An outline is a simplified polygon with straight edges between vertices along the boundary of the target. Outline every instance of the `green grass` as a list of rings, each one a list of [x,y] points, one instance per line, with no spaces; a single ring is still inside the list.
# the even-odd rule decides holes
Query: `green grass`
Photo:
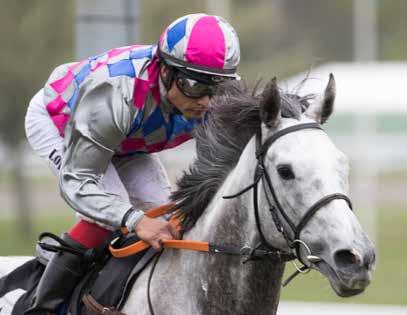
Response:
[[[365,293],[355,297],[343,299],[336,296],[325,278],[315,271],[297,278],[282,290],[282,299],[286,300],[357,303],[382,304],[394,304],[407,305],[407,252],[406,248],[407,232],[407,209],[389,209],[380,211],[377,241],[377,265],[372,282]],[[16,223],[11,220],[0,220],[0,255],[33,255],[36,237],[41,231],[50,231],[58,234],[68,229],[75,220],[71,217],[54,217],[40,218],[35,221],[34,234],[24,237],[16,235]],[[293,270],[291,266],[287,266],[286,276]]]
[[[0,220],[0,256],[11,255],[33,255],[35,251],[35,246],[38,236],[42,232],[52,232],[58,235],[65,231],[73,225],[74,221],[73,215],[69,216],[59,217],[54,216],[37,218],[33,223],[33,229],[32,233],[17,233],[18,229],[17,224],[15,220],[5,219]]]

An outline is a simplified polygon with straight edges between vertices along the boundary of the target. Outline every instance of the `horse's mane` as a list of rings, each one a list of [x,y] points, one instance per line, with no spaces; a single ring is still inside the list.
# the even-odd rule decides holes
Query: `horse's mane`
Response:
[[[213,99],[206,119],[195,129],[194,134],[196,141],[197,158],[189,168],[177,182],[178,189],[172,194],[171,199],[177,204],[178,214],[181,219],[183,231],[190,230],[203,212],[229,173],[236,165],[244,148],[261,124],[259,107],[262,96],[259,81],[251,92],[244,82],[233,81],[224,85],[218,96]],[[300,97],[296,95],[281,92],[281,116],[299,119],[301,114],[308,106],[308,100],[313,96]]]

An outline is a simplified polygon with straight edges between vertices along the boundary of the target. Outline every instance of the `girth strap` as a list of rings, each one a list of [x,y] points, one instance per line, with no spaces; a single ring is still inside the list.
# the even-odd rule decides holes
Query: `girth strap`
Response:
[[[89,294],[85,294],[82,299],[83,302],[86,307],[90,310],[97,314],[108,315],[127,315],[119,311],[114,307],[107,307],[100,304]]]

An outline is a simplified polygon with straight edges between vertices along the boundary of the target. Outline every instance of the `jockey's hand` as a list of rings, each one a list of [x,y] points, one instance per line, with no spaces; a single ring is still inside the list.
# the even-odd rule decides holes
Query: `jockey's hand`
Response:
[[[135,232],[138,237],[148,243],[156,250],[162,250],[161,241],[164,240],[180,239],[180,233],[171,225],[166,221],[159,219],[149,218],[148,216],[144,216],[138,223],[135,227]]]

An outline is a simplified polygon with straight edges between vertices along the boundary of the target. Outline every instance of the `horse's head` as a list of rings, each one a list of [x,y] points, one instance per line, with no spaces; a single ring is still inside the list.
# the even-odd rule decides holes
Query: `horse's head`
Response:
[[[264,180],[260,201],[262,220],[270,220],[269,203],[277,204],[277,216],[287,235],[284,239],[278,232],[277,245],[281,248],[287,250],[287,244],[298,238],[292,245],[298,249],[297,254],[302,262],[319,271],[328,278],[333,289],[339,296],[351,296],[362,292],[370,282],[375,263],[375,249],[362,229],[348,199],[348,159],[333,143],[324,131],[317,129],[318,125],[325,123],[332,113],[335,96],[335,81],[331,74],[328,85],[322,97],[318,98],[307,107],[298,97],[280,94],[274,78],[263,92],[260,110],[262,122],[262,143],[279,132],[295,125],[312,126],[282,134],[264,149],[263,161],[270,183]],[[291,103],[301,109],[296,118],[284,113]],[[275,225],[279,225],[275,223],[267,227],[262,221],[266,238],[276,232]],[[272,189],[275,193],[274,202]]]

